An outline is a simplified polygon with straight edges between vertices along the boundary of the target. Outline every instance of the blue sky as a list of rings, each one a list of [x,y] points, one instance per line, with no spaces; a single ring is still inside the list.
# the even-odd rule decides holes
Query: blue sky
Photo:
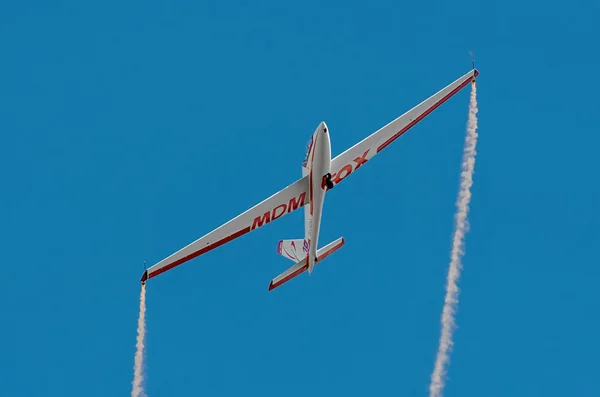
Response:
[[[5,396],[98,396],[130,394],[142,262],[156,262],[297,179],[309,135],[322,119],[330,128],[334,156],[468,71],[471,48],[477,53],[480,135],[456,333],[445,396],[592,396],[598,393],[600,307],[598,246],[600,239],[599,137],[597,120],[599,4],[588,1],[372,2],[232,2],[155,1],[109,2],[7,2],[0,11],[0,176],[2,180],[0,242],[1,260],[0,395]],[[468,103],[467,88],[420,123],[327,196],[320,243],[344,236],[347,244],[315,269],[269,294],[268,282],[290,264],[274,252],[278,239],[302,237],[302,212],[297,212],[148,282],[147,392],[151,397],[186,395],[237,396],[424,396],[427,390],[438,341]]]

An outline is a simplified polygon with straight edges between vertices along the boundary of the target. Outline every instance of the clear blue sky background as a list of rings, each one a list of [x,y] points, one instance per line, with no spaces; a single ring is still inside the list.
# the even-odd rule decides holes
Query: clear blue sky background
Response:
[[[478,70],[480,138],[459,313],[446,396],[598,396],[600,203],[598,119],[600,4],[587,0],[536,2],[513,1],[353,2],[211,2],[207,1],[4,2],[0,12],[0,176],[2,181],[0,243],[0,396],[105,396],[130,394],[140,282],[144,259],[151,265],[297,179],[309,136],[322,119],[329,124],[334,156],[470,70],[469,49],[475,50]],[[321,244],[343,235],[347,245],[315,269],[269,294],[268,282],[291,264],[274,252],[279,239],[303,236],[301,210],[148,282],[147,390],[150,396],[426,396],[438,340],[469,95],[467,87],[327,196]]]

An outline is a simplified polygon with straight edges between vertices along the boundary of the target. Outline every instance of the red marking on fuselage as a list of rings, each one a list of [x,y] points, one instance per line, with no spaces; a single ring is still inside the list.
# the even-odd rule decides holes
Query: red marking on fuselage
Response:
[[[313,211],[313,201],[314,203],[313,197],[313,193],[312,184],[313,176],[312,163],[311,166],[309,177],[309,185],[308,190],[309,188],[310,206],[310,214],[312,217]]]
[[[309,237],[307,241],[306,252],[306,258],[307,264],[311,265],[310,264],[311,243],[311,239]]]
[[[314,157],[317,145],[318,137],[318,133],[316,133],[314,138],[313,140],[311,162],[310,166],[309,185],[310,208],[310,214],[312,217],[313,213],[314,204],[313,195],[313,177]]]
[[[323,176],[322,178],[321,189],[325,189],[327,184],[326,185],[327,180],[326,176]]]

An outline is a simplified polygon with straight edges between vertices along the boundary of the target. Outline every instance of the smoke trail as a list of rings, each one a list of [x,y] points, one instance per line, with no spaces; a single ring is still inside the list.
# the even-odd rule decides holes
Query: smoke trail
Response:
[[[136,397],[145,396],[142,383],[144,379],[143,372],[144,342],[145,338],[145,316],[146,306],[145,299],[146,293],[145,284],[142,284],[140,299],[140,306],[138,323],[137,334],[136,352],[134,362],[134,378],[132,383],[133,387],[131,397]]]
[[[461,177],[459,194],[456,202],[457,210],[455,216],[456,225],[452,243],[451,258],[447,279],[445,302],[441,319],[442,327],[438,351],[433,372],[431,376],[431,383],[429,387],[430,397],[441,397],[444,387],[445,367],[449,360],[449,354],[453,345],[452,337],[455,326],[454,315],[457,309],[459,289],[457,285],[462,267],[461,258],[464,254],[463,248],[465,235],[469,227],[467,218],[471,196],[470,189],[473,183],[473,176],[476,152],[476,145],[478,136],[477,129],[477,114],[476,85],[473,81],[470,99],[467,132],[463,152]]]

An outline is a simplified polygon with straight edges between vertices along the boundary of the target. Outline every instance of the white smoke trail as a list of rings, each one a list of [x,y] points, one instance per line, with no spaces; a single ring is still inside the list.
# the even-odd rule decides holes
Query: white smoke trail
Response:
[[[430,397],[442,397],[446,367],[453,344],[452,336],[455,328],[455,322],[454,315],[457,309],[459,289],[457,283],[462,268],[461,259],[464,254],[463,248],[465,235],[469,227],[467,218],[471,196],[470,188],[472,187],[476,152],[476,145],[478,136],[477,129],[477,112],[476,85],[473,81],[470,99],[467,132],[464,146],[459,194],[456,202],[457,210],[455,217],[456,224],[453,239],[450,264],[447,279],[445,302],[441,319],[442,327],[438,351],[433,372],[431,376],[431,383],[429,387]]]
[[[137,334],[136,352],[134,362],[134,378],[132,383],[133,387],[131,395],[133,397],[144,397],[145,395],[143,388],[143,382],[144,378],[143,369],[145,330],[145,314],[146,308],[145,297],[146,295],[145,284],[142,284],[140,299],[140,306],[138,323]]]

